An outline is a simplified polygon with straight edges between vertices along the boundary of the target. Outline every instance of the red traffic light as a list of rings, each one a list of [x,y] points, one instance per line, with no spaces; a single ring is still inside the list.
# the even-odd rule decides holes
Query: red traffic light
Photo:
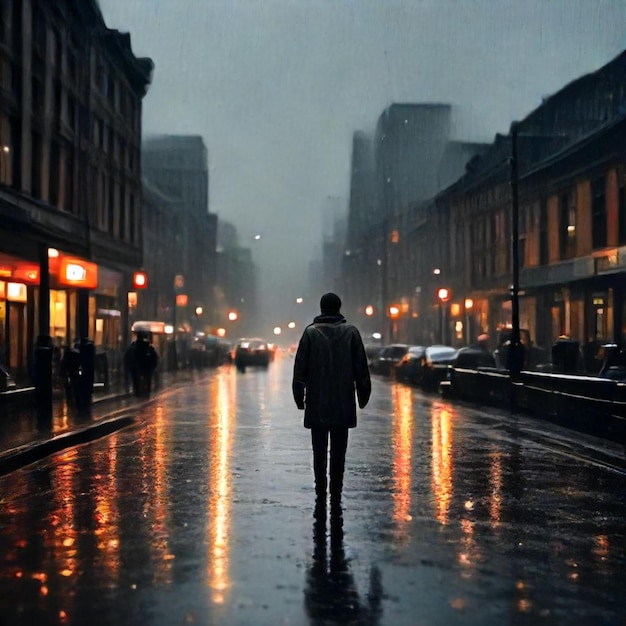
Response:
[[[148,279],[146,271],[136,271],[133,275],[133,285],[134,289],[145,289],[148,285]]]
[[[443,302],[447,302],[451,297],[451,290],[447,288],[440,288],[437,294],[439,299]]]

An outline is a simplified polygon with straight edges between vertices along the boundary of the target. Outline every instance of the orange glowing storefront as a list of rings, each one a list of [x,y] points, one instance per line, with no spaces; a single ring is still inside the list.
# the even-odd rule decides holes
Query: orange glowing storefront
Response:
[[[78,289],[89,290],[89,336],[100,349],[118,348],[121,329],[121,316],[120,297],[122,281],[122,273],[107,269],[73,255],[68,255],[54,249],[49,249],[50,296],[50,324],[49,333],[56,349],[71,344],[78,335],[77,321]],[[32,350],[40,331],[38,324],[38,302],[40,278],[40,268],[37,262],[0,253],[0,360],[18,380],[27,378]]]

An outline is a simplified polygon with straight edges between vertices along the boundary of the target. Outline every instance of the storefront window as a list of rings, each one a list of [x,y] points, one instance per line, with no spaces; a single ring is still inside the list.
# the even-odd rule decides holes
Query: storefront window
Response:
[[[6,301],[0,298],[0,363],[5,365],[6,361],[6,330],[5,332],[6,324]]]
[[[67,330],[67,295],[66,291],[50,290],[50,330],[54,343],[60,345],[67,345],[71,339],[68,335]]]

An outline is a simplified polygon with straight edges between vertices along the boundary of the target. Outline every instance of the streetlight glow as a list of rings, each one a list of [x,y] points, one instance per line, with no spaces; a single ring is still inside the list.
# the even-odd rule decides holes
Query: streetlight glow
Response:
[[[277,327],[274,327],[273,331],[275,335],[280,335],[282,331],[280,327],[279,326],[275,326]]]
[[[437,293],[439,299],[443,302],[445,302],[450,299],[451,294],[449,289],[447,288],[440,288]]]
[[[228,316],[229,321],[236,321],[238,318],[238,314],[237,312],[233,310],[234,311],[229,311]]]
[[[365,308],[365,312],[366,316],[370,317],[374,315],[374,307],[371,305],[367,305]]]
[[[296,325],[294,321],[288,323],[288,328],[290,329],[294,329]]]

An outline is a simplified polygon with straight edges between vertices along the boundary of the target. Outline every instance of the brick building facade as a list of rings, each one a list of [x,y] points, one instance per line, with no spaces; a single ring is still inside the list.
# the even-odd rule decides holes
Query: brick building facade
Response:
[[[41,0],[2,0],[0,12],[0,358],[18,378],[25,375],[37,336],[51,336],[56,344],[67,344],[78,336],[91,337],[102,350],[118,348],[126,326],[126,294],[134,271],[142,264],[140,159],[142,99],[152,78],[153,61],[138,58],[132,53],[129,35],[107,28],[96,0],[62,0],[52,3]],[[45,304],[49,300],[49,320]]]

